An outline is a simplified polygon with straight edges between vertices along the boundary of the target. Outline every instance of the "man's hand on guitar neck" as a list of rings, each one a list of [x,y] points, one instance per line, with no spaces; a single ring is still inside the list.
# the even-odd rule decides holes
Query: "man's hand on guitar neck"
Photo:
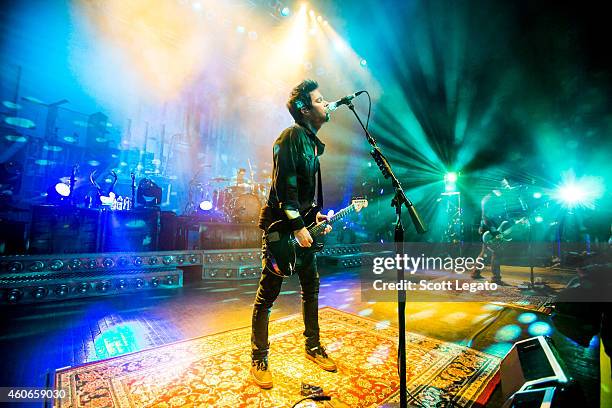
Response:
[[[313,243],[313,239],[310,233],[305,226],[302,229],[294,231],[293,233],[300,247],[304,247],[306,248],[311,247],[312,243]]]
[[[333,216],[333,210],[330,210],[327,215],[323,215],[319,211],[316,216],[316,220],[317,224],[320,224],[329,220],[329,218]],[[323,233],[323,234],[327,234],[332,231],[332,226],[327,224]]]

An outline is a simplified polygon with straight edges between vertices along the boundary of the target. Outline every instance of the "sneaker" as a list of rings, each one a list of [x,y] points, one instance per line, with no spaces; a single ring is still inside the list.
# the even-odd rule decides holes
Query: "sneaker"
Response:
[[[252,366],[250,372],[251,376],[256,384],[263,389],[267,389],[272,388],[273,384],[271,371],[269,370],[267,358],[262,360],[252,360]]]
[[[306,348],[306,358],[312,361],[318,365],[322,368],[327,371],[333,372],[337,370],[337,367],[335,363],[327,354],[325,350],[322,346],[318,346],[313,348]]]

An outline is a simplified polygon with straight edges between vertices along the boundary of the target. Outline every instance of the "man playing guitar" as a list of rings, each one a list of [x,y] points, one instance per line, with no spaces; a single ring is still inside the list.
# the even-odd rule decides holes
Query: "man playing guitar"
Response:
[[[505,236],[509,231],[508,225],[515,224],[511,220],[510,214],[516,214],[525,210],[525,206],[519,195],[516,191],[517,187],[512,187],[507,179],[503,178],[501,181],[501,188],[492,190],[492,192],[484,196],[481,202],[482,214],[479,232],[483,239],[482,249],[479,257],[484,258],[488,251],[490,258],[492,277],[491,281],[499,285],[508,285],[502,280],[501,273],[501,262],[504,256],[504,250],[503,243]],[[479,270],[474,270],[471,276],[475,279],[484,279]],[[493,245],[494,242],[499,242],[501,245]]]
[[[252,364],[250,372],[255,383],[262,388],[272,388],[272,375],[268,365],[268,326],[271,309],[280,291],[284,276],[288,276],[292,272],[281,270],[271,254],[266,235],[271,224],[281,221],[301,248],[309,248],[313,243],[313,238],[306,226],[303,216],[308,210],[314,207],[315,191],[318,191],[318,205],[322,204],[322,189],[320,184],[319,161],[318,157],[323,154],[325,146],[317,136],[317,132],[329,119],[329,114],[326,109],[328,103],[321,94],[315,81],[307,79],[294,88],[287,103],[287,108],[295,121],[293,125],[283,131],[275,142],[273,148],[273,178],[267,201],[261,213],[259,225],[264,232],[262,243],[262,272],[254,304],[252,320],[251,352]],[[336,371],[336,364],[327,354],[320,342],[319,335],[318,310],[319,276],[317,270],[315,253],[311,251],[304,251],[296,258],[295,269],[301,283],[302,309],[305,328],[306,357],[328,371]],[[327,223],[327,217],[316,212],[316,223]],[[325,225],[324,234],[331,230],[331,225]]]

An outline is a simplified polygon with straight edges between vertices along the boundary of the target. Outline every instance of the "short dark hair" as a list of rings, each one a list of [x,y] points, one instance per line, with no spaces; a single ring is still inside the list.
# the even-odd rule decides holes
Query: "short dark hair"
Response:
[[[301,108],[312,108],[310,93],[318,88],[318,83],[314,80],[310,79],[306,79],[292,89],[287,105],[289,112],[296,122],[302,121],[302,115]]]

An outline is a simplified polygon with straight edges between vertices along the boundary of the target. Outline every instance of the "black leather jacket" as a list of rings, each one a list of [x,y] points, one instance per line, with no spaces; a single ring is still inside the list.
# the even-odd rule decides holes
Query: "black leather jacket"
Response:
[[[272,183],[266,206],[262,210],[259,226],[264,230],[273,221],[286,218],[285,210],[292,210],[303,211],[313,206],[316,193],[316,173],[320,166],[318,156],[323,154],[325,146],[316,135],[304,126],[296,123],[282,132],[275,142],[273,148],[273,160]],[[304,226],[301,216],[299,219],[292,221],[293,229],[298,229]]]

